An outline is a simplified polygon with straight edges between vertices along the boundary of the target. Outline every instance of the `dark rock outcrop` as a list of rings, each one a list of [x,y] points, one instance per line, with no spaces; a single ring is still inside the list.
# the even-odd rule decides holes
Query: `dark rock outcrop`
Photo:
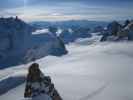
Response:
[[[127,40],[131,40],[129,41],[133,40],[133,21],[126,20],[123,26],[117,22],[116,21],[111,23],[107,26],[107,29],[103,35],[102,39],[100,40],[102,41],[106,41],[111,40],[112,41]]]
[[[117,32],[121,30],[122,26],[116,21],[114,21],[107,26],[108,33],[110,33],[112,35],[117,36]]]

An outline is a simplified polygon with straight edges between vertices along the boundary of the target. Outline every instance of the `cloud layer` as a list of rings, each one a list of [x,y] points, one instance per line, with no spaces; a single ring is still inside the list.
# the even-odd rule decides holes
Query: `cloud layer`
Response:
[[[27,21],[44,20],[48,20],[52,21],[59,20],[65,20],[78,19],[97,20],[112,20],[117,19],[119,20],[131,18],[133,17],[132,8],[133,10],[133,1],[131,0],[2,0],[0,4],[0,10],[1,8],[0,16],[18,16]]]

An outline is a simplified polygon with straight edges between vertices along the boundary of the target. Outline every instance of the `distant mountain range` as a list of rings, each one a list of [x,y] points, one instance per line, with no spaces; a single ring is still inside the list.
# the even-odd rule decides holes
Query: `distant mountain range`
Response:
[[[106,27],[109,22],[99,21],[95,21],[81,20],[71,20],[67,21],[58,21],[52,22],[42,21],[38,21],[32,22],[29,24],[39,28],[46,28],[50,26],[54,26],[62,28],[67,28],[78,27],[82,27],[86,28],[84,27],[93,28],[99,26],[105,27],[105,25]]]
[[[3,68],[19,64],[30,62],[45,56],[49,55],[60,56],[67,53],[68,52],[65,47],[65,43],[70,43],[75,41],[80,38],[93,38],[95,34],[96,35],[102,37],[101,39],[102,43],[104,41],[115,41],[128,40],[132,41],[133,39],[133,20],[129,20],[125,21],[121,24],[121,23],[116,21],[110,22],[97,21],[79,20],[74,20],[55,22],[47,22],[43,21],[27,23],[18,18],[8,17],[10,18],[0,18],[0,69]]]

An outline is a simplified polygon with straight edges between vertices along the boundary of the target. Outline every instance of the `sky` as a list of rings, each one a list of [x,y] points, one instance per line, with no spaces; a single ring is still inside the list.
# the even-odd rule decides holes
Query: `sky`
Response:
[[[3,17],[17,16],[26,21],[52,21],[71,20],[85,20],[102,21],[119,20],[132,19],[133,17],[133,0],[1,0],[0,3],[0,16]]]

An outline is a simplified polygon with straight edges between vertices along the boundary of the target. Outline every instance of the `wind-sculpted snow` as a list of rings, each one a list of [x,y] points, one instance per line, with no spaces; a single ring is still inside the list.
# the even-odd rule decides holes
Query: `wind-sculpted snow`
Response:
[[[132,74],[133,72],[133,56],[132,58],[133,50],[133,43],[131,42],[109,42],[99,43],[97,42],[90,45],[88,45],[90,41],[86,41],[88,40],[86,39],[66,46],[69,51],[68,54],[60,57],[50,56],[37,60],[37,61],[40,65],[41,70],[43,71],[45,75],[50,75],[52,79],[52,81],[55,85],[56,88],[63,99],[64,100],[132,100],[133,98],[133,94],[132,96],[133,90],[132,86],[133,82]],[[0,100],[25,100],[23,97],[25,83],[15,87],[14,89],[10,88],[8,92],[0,96]],[[1,73],[0,75],[2,80],[2,76],[5,77],[9,75],[9,76],[13,74],[13,76],[25,76],[27,72],[27,68],[30,64],[29,62],[29,64],[18,66],[12,68],[8,68],[8,70],[1,70],[2,75]],[[9,73],[8,75],[5,73]],[[43,100],[42,97],[41,100]],[[11,71],[12,73],[9,72]]]

